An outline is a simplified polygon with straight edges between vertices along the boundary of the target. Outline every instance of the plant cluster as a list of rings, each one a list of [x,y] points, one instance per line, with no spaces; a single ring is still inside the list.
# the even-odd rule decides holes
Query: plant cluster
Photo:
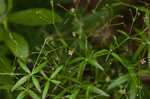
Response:
[[[150,24],[150,13],[148,0],[134,0],[131,2],[126,2],[123,0],[72,0],[35,0],[37,1],[29,0],[0,0],[0,98],[3,99],[74,99],[150,99],[150,91],[148,83],[150,82],[149,70],[150,66],[150,38],[149,34]]]

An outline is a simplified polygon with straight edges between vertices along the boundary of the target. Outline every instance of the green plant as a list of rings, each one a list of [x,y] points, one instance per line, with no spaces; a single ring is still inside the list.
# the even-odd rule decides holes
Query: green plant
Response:
[[[79,0],[71,4],[69,0],[44,0],[46,1],[39,0],[27,2],[27,0],[0,0],[0,78],[0,98],[7,99],[26,99],[30,98],[37,99],[108,99],[147,99],[150,97],[149,92],[149,86],[141,81],[147,74],[149,78],[150,72],[148,68],[150,68],[150,54],[149,31],[150,25],[148,3],[144,1],[137,0],[132,3],[127,3],[122,0],[104,0],[96,2],[93,7],[90,0],[85,3]],[[126,23],[127,19],[121,17],[126,17],[130,19],[130,21]],[[128,12],[123,10],[129,8]],[[67,7],[71,5],[71,10]],[[124,15],[129,14],[129,17]]]

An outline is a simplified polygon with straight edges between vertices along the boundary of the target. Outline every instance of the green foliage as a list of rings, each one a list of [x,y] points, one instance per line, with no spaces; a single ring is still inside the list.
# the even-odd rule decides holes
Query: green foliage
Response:
[[[34,26],[43,25],[52,24],[52,16],[53,18],[52,13],[53,12],[47,9],[38,8],[36,9],[29,9],[21,11],[15,12],[9,15],[8,17],[8,21],[13,23],[25,25]],[[61,18],[55,13],[54,13],[56,22],[61,22]],[[22,17],[23,16],[25,17]]]
[[[7,36],[6,34],[5,41],[6,44],[15,56],[20,58],[24,60],[29,56],[29,49],[28,44],[22,36],[16,33],[9,33]]]
[[[5,99],[80,99],[147,99],[150,97],[149,92],[149,86],[142,82],[143,77],[150,75],[149,66],[150,68],[150,38],[149,34],[150,24],[149,8],[146,0],[134,0],[131,4],[126,2],[123,0],[59,0],[20,0],[0,0],[0,75],[0,98]]]
[[[0,5],[1,7],[0,12],[0,16],[4,14],[5,10],[6,6],[5,8],[6,4],[5,6],[5,0],[0,0]]]

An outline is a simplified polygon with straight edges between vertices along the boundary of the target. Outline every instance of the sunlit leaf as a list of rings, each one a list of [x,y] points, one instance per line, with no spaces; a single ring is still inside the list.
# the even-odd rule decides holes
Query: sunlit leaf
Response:
[[[93,93],[94,93],[104,96],[108,97],[110,95],[108,94],[102,90],[94,86],[90,85],[91,86],[87,86],[89,87],[89,91]]]
[[[37,78],[32,76],[32,80],[35,86],[40,93],[41,91],[41,90],[39,82]]]
[[[26,93],[27,92],[24,91],[20,92],[16,99],[24,99],[25,95],[26,97]]]
[[[118,30],[116,31],[128,37],[128,35],[125,31],[121,30]]]
[[[51,82],[57,85],[61,83],[60,81],[55,80],[51,80]]]
[[[77,57],[73,59],[68,63],[71,64],[72,64],[80,61],[84,59],[84,57]]]
[[[119,57],[121,56],[116,55],[118,54],[112,53],[112,56],[116,59],[125,67],[126,67],[126,65],[124,61]]]
[[[104,49],[102,50],[98,50],[100,51],[95,52],[93,56],[95,57],[102,56],[108,54],[108,50]]]
[[[30,96],[34,99],[40,99],[40,98],[37,94],[30,90],[29,93]]]
[[[24,63],[20,60],[18,59],[19,66],[25,71],[25,72],[30,73],[30,71],[25,63]]]
[[[48,62],[49,61],[46,61],[36,67],[32,72],[32,74],[38,73],[41,69],[45,67]]]
[[[22,85],[24,83],[29,79],[29,76],[28,75],[21,78],[21,79],[17,81],[15,85],[13,86],[12,91],[13,91],[18,87]]]
[[[60,72],[63,67],[64,66],[61,66],[57,68],[54,73],[51,73],[53,74],[49,77],[52,79]]]
[[[46,99],[46,97],[49,87],[50,84],[49,81],[47,81],[44,87],[43,94],[42,95],[42,99]]]

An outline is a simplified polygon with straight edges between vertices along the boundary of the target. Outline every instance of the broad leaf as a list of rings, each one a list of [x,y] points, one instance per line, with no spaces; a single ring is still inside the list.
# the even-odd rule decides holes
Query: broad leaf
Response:
[[[6,36],[5,42],[6,44],[7,45],[14,55],[24,60],[29,56],[29,48],[28,44],[24,38],[25,37],[23,37],[20,35],[16,33],[10,33],[7,35]]]
[[[13,23],[25,25],[32,26],[36,26],[43,25],[52,24],[52,11],[48,9],[40,8],[36,8],[38,9],[28,9],[16,12],[13,13],[8,16],[8,21]],[[61,20],[60,16],[58,16],[55,12],[54,14],[55,22],[60,22]]]

